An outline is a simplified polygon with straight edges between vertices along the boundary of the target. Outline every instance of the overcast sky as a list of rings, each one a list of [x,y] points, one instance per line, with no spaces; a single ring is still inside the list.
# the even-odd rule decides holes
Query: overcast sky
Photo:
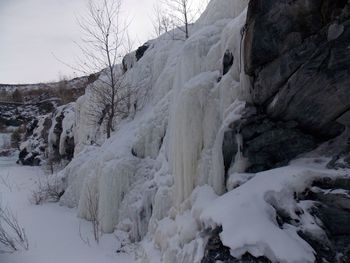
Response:
[[[87,0],[0,0],[0,83],[14,84],[17,83],[31,83],[53,81],[58,80],[60,76],[74,77],[75,73],[68,67],[57,61],[54,56],[55,56],[68,63],[74,63],[75,58],[79,57],[79,50],[73,42],[80,40],[80,30],[76,22],[76,17],[83,14],[85,11]],[[138,43],[142,43],[149,39],[152,34],[152,26],[151,21],[153,6],[157,0],[123,0],[123,15],[127,16],[132,22],[129,30],[131,35]]]

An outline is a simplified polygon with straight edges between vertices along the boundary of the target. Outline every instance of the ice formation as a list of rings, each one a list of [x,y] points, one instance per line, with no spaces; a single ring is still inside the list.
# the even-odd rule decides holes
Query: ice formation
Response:
[[[242,190],[225,193],[232,190],[245,180],[234,175],[241,176],[247,162],[242,155],[242,138],[237,127],[237,142],[239,149],[230,170],[230,176],[226,185],[222,152],[223,136],[229,125],[240,118],[245,105],[249,98],[249,81],[242,71],[242,29],[245,24],[247,0],[213,0],[193,28],[190,38],[185,41],[174,40],[167,34],[148,42],[149,47],[141,59],[136,61],[133,54],[128,55],[124,61],[125,79],[130,85],[139,87],[133,99],[135,110],[128,118],[116,121],[116,132],[106,141],[100,128],[90,124],[88,116],[91,96],[89,87],[84,95],[76,103],[75,158],[59,175],[66,190],[60,203],[72,207],[78,207],[78,216],[89,219],[88,198],[90,191],[98,197],[98,210],[102,230],[109,233],[117,230],[127,232],[131,241],[142,241],[142,248],[139,257],[146,262],[200,262],[203,255],[205,242],[199,233],[206,228],[222,225],[224,231],[221,236],[224,244],[230,247],[234,255],[238,257],[248,251],[253,255],[264,255],[281,262],[310,262],[313,258],[312,249],[297,238],[295,229],[278,229],[273,218],[273,210],[265,199],[265,194],[270,191],[284,192],[284,184],[291,184],[291,188],[303,187],[306,183],[296,180],[301,186],[293,184],[293,179],[306,171],[300,169],[292,170],[288,177],[278,180],[272,185],[262,179],[262,175],[247,175],[252,189],[261,181],[268,187],[245,201]],[[233,64],[227,74],[223,75],[222,60],[227,50],[233,54]],[[251,235],[244,239],[245,229],[242,225],[247,218],[251,218]],[[266,230],[276,235],[260,231],[256,221],[261,215]],[[233,217],[237,208],[245,206],[242,215]],[[269,177],[274,177],[284,170],[275,170]],[[290,252],[278,245],[285,243]],[[182,34],[177,29],[173,34]]]
[[[166,34],[155,40],[149,42],[149,48],[141,59],[135,63],[132,54],[127,56],[126,79],[131,85],[139,87],[135,102],[138,108],[133,117],[119,122],[118,129],[111,139],[105,142],[98,127],[90,125],[88,115],[88,104],[91,94],[88,87],[85,95],[77,101],[75,137],[76,144],[74,160],[59,175],[67,190],[60,203],[70,206],[77,206],[79,216],[89,219],[86,199],[90,191],[97,192],[101,225],[103,232],[113,232],[116,226],[130,233],[130,240],[140,240],[145,236],[149,227],[155,229],[157,222],[166,216],[173,205],[178,208],[184,200],[190,197],[193,190],[197,185],[210,184],[219,195],[225,190],[221,160],[219,154],[225,128],[232,119],[239,117],[239,111],[244,103],[236,100],[244,98],[240,89],[240,59],[241,27],[244,25],[247,1],[212,1],[210,11],[205,12],[194,27],[192,35],[187,41],[175,41]],[[235,57],[234,64],[229,73],[222,77],[222,57],[228,49]],[[194,237],[195,233],[188,237],[180,237],[189,243]],[[55,140],[54,135],[51,131],[49,140]],[[146,193],[143,197],[138,196],[138,192]],[[132,202],[136,205],[135,209],[130,209]],[[235,10],[228,14],[225,10]],[[96,148],[94,144],[103,145]],[[182,34],[179,30],[174,34]],[[215,163],[212,169],[210,163]],[[162,197],[168,202],[163,202]]]
[[[67,155],[67,151],[66,147],[67,143],[67,140],[74,137],[74,132],[73,130],[75,122],[75,113],[74,109],[75,107],[75,103],[69,103],[71,104],[64,105],[57,108],[51,117],[52,121],[51,127],[48,134],[48,143],[49,155],[52,156],[56,154],[63,156]]]

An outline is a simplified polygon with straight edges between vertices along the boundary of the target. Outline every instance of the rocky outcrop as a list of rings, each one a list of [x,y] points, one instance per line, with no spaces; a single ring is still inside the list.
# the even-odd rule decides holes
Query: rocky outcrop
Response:
[[[248,106],[241,119],[232,123],[224,134],[223,153],[226,177],[239,150],[246,162],[245,172],[254,173],[285,165],[299,155],[309,152],[322,143],[338,136],[350,125],[350,13],[350,1],[344,0],[329,1],[325,0],[306,1],[300,0],[290,1],[254,0],[249,3],[246,26],[241,30],[244,34],[244,53],[245,73],[250,77],[251,83],[250,93],[252,105]],[[281,228],[288,224],[299,229],[298,233],[315,251],[316,262],[350,262],[350,230],[348,226],[350,221],[350,180],[346,178],[334,179],[329,178],[316,181],[302,194],[296,194],[295,198],[300,210],[296,212],[299,218],[295,218],[276,208],[276,220]],[[221,243],[218,230],[211,235],[206,248],[203,262],[215,262],[216,257],[225,262],[236,262]],[[330,169],[350,169],[350,144],[345,142],[329,155],[331,159],[327,166]],[[242,257],[239,262],[266,262],[249,256],[249,261]],[[311,215],[311,227],[306,225],[304,214]],[[237,133],[243,141],[237,143]],[[333,149],[330,144],[327,149]]]
[[[148,49],[150,45],[149,43],[146,43],[141,46],[135,51],[129,53],[124,56],[122,60],[122,68],[124,73],[134,67],[135,63],[139,61],[144,55],[145,53]]]
[[[50,129],[48,139],[49,154],[49,158],[54,161],[59,161],[62,159],[70,160],[73,158],[75,145],[74,142],[74,130],[73,132],[75,121],[75,103],[71,103],[60,107],[53,113],[53,123]]]
[[[216,262],[235,263],[271,263],[271,261],[265,257],[259,257],[257,258],[248,253],[244,254],[239,260],[230,255],[230,248],[224,246],[221,240],[219,235],[222,230],[221,226],[209,232],[209,237],[205,249],[205,253],[201,263],[212,263]]]
[[[36,166],[41,165],[45,157],[45,152],[47,147],[48,141],[48,132],[52,124],[50,115],[43,115],[45,116],[40,116],[30,122],[27,126],[26,132],[25,137],[26,135],[26,139],[20,146],[20,151],[18,159],[18,163],[29,166]]]
[[[223,63],[223,75],[225,75],[231,68],[233,64],[234,58],[232,52],[230,50],[226,50],[225,54],[224,55],[222,65]]]
[[[244,156],[247,160],[246,172],[250,172],[254,173],[286,165],[291,160],[301,154],[312,150],[318,145],[319,141],[313,136],[304,132],[299,126],[297,122],[290,121],[288,122],[270,120],[267,115],[254,112],[254,109],[251,109],[249,114],[242,117],[242,119],[230,125],[230,129],[224,133],[223,150],[224,163],[226,174],[238,150],[238,145],[236,139],[236,134],[241,134],[243,145],[241,145]]]
[[[251,94],[253,102],[271,117],[276,119],[297,121],[302,128],[320,136],[333,137],[341,133],[346,125],[350,125],[350,87],[350,53],[348,49],[350,42],[350,3],[346,0],[340,0],[330,1],[326,0],[306,1],[299,0],[293,1],[269,1],[255,0],[249,4],[244,44],[245,52],[245,70],[252,80]]]
[[[257,172],[284,165],[301,153],[309,152],[320,143],[341,134],[350,123],[350,53],[348,49],[350,42],[350,2],[342,0],[334,1],[303,1],[299,0],[291,2],[281,1],[250,1],[246,25],[241,31],[245,32],[244,51],[245,72],[250,76],[252,82],[250,91],[253,105],[257,113],[247,115],[238,123],[231,124],[231,130],[227,131],[224,137],[223,148],[225,167],[227,172],[237,151],[235,134],[239,132],[243,138],[243,154],[248,160],[247,172]],[[230,57],[225,55],[224,61],[228,61]]]
[[[136,55],[136,60],[138,61],[142,58],[144,54],[147,50],[149,47],[149,43],[146,43],[144,44],[137,49],[136,52],[135,57]]]
[[[32,120],[27,126],[26,139],[20,146],[19,163],[32,166],[41,165],[45,159],[49,158],[51,162],[60,162],[62,159],[67,160],[71,160],[73,157],[75,144],[74,143],[73,124],[74,126],[74,103],[58,107],[54,113],[40,116]]]
[[[51,112],[61,103],[59,99],[48,99],[50,100],[45,100],[34,103],[10,103],[12,102],[4,103],[0,103],[0,125],[9,126],[13,126],[17,127],[23,124],[28,124],[38,116],[47,114]]]
[[[345,178],[336,179],[326,178],[325,179],[314,182],[312,187],[304,194],[303,199],[310,201],[314,204],[310,209],[310,213],[316,218],[320,228],[324,231],[321,237],[307,231],[300,231],[299,235],[303,237],[313,248],[316,252],[316,262],[350,262],[350,228],[349,224],[350,220],[350,180]]]

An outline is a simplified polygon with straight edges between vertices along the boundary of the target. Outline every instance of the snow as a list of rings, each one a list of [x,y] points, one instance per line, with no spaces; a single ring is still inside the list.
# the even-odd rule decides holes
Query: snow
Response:
[[[24,227],[29,240],[29,250],[7,255],[0,255],[0,262],[9,263],[45,263],[50,262],[54,263],[85,262],[83,263],[96,262],[106,263],[113,262],[134,262],[133,255],[126,253],[115,253],[119,242],[114,235],[103,235],[99,245],[95,244],[92,236],[90,223],[77,218],[74,210],[51,203],[37,206],[29,202],[29,198],[33,189],[35,189],[38,180],[44,180],[45,176],[40,168],[26,167],[18,166],[14,163],[15,159],[0,158],[0,164],[7,162],[6,166],[0,165],[0,177],[8,182],[6,185],[0,182],[0,188],[2,204],[10,208],[18,218],[20,224]],[[90,241],[90,246],[86,244],[80,239],[79,228],[84,239],[88,238]]]
[[[247,7],[249,0],[232,0],[228,1],[224,0],[213,0],[209,2],[208,6],[204,12],[198,20],[197,23],[200,26],[205,25],[209,25],[219,20],[227,18],[231,18],[236,17]]]
[[[239,259],[246,251],[257,257],[262,256],[266,256],[274,262],[314,262],[315,258],[313,249],[296,233],[298,229],[286,223],[281,229],[276,221],[276,213],[275,209],[281,209],[288,212],[292,217],[297,218],[295,212],[298,207],[294,199],[294,193],[301,193],[305,188],[309,186],[314,179],[319,178],[333,176],[344,176],[347,172],[338,172],[326,170],[324,166],[315,164],[307,166],[305,163],[301,163],[259,173],[254,177],[244,184],[218,198],[208,205],[201,215],[201,219],[204,223],[206,227],[214,228],[222,225],[223,231],[220,235],[223,244],[231,248],[231,254]],[[310,221],[312,217],[305,209],[302,217],[304,222]]]
[[[62,121],[62,132],[60,136],[59,145],[59,151],[60,155],[65,156],[66,154],[66,140],[74,137],[74,132],[75,118],[75,114],[74,110],[75,106],[75,103],[71,103],[67,105],[66,104],[64,111],[64,117]]]
[[[142,58],[136,62],[132,53],[125,58],[126,69],[125,80],[131,87],[137,87],[137,92],[131,100],[136,109],[125,120],[116,119],[115,124],[116,130],[110,139],[106,140],[102,127],[91,125],[88,106],[93,100],[90,86],[76,104],[75,159],[58,175],[66,191],[61,200],[61,204],[78,208],[78,217],[90,219],[87,203],[90,190],[98,197],[98,211],[103,231],[109,233],[116,230],[125,233],[131,242],[146,240],[152,241],[152,236],[158,236],[159,241],[157,247],[161,249],[161,259],[166,262],[199,262],[203,254],[204,241],[199,234],[202,224],[199,218],[199,214],[202,208],[191,210],[192,202],[188,200],[197,186],[209,185],[213,188],[211,197],[225,193],[224,171],[221,150],[224,133],[232,121],[240,118],[245,103],[247,87],[241,85],[241,49],[241,29],[245,22],[247,1],[225,1],[217,0],[210,3],[212,10],[204,13],[197,24],[192,28],[190,38],[185,41],[173,40],[167,33],[155,40],[149,41],[149,48]],[[234,63],[230,71],[222,77],[222,59],[227,49],[235,56]],[[147,251],[140,257],[151,258],[151,262],[159,260],[152,257],[153,252]],[[177,231],[174,237],[169,232],[163,224]],[[174,35],[182,33],[175,29]],[[160,255],[155,250],[153,255]]]
[[[109,140],[104,133],[104,125],[93,125],[91,121],[90,106],[93,101],[93,87],[97,82],[90,85],[83,96],[78,99],[73,110],[65,111],[65,107],[59,108],[54,117],[64,114],[63,131],[60,138],[60,154],[65,151],[63,142],[74,134],[75,148],[74,159],[55,177],[65,191],[60,201],[61,207],[50,203],[38,208],[19,202],[24,211],[38,210],[32,231],[38,231],[42,226],[46,230],[42,238],[38,233],[32,235],[39,240],[51,238],[52,229],[63,229],[54,245],[42,244],[34,249],[46,249],[44,256],[57,253],[54,247],[66,249],[59,253],[58,259],[74,258],[76,262],[82,262],[75,252],[94,262],[102,262],[99,257],[116,262],[123,259],[112,252],[122,246],[109,234],[103,236],[100,246],[86,247],[75,233],[79,224],[88,229],[91,218],[89,207],[89,196],[95,196],[101,228],[104,233],[114,233],[126,243],[139,243],[136,257],[143,262],[163,262],[176,263],[201,262],[209,230],[221,225],[223,230],[220,235],[222,242],[231,249],[231,254],[238,258],[247,252],[255,256],[265,256],[274,262],[313,262],[315,257],[312,248],[296,234],[299,229],[306,229],[316,235],[322,235],[322,230],[315,226],[314,219],[307,211],[313,205],[305,201],[297,202],[294,198],[294,193],[301,193],[316,177],[344,175],[324,168],[324,162],[317,162],[313,159],[298,160],[285,167],[256,174],[244,174],[247,161],[243,156],[243,141],[238,124],[249,101],[250,80],[243,72],[242,28],[245,24],[248,0],[211,0],[209,7],[191,29],[191,36],[185,41],[172,39],[168,33],[148,42],[149,48],[140,60],[136,62],[134,51],[126,56],[124,62],[125,70],[124,81],[131,87],[138,87],[131,99],[133,108],[128,116],[115,118],[115,130]],[[238,150],[226,179],[222,151],[224,135],[229,128],[236,132]],[[279,209],[301,222],[297,227],[287,224],[279,227],[276,217]],[[39,170],[33,170],[33,174],[16,169],[13,179],[17,181],[34,179]],[[226,52],[233,54],[233,65],[223,77],[223,57]],[[51,128],[49,138],[51,145],[58,140]],[[295,214],[298,209],[305,211],[301,216]],[[130,255],[120,255],[126,260],[130,260]],[[28,181],[28,188],[33,187],[33,181]],[[174,30],[174,35],[180,34],[180,30]],[[23,254],[32,257],[31,251]],[[12,206],[17,207],[16,198]],[[107,77],[102,73],[100,79]],[[64,243],[64,238],[70,241]]]

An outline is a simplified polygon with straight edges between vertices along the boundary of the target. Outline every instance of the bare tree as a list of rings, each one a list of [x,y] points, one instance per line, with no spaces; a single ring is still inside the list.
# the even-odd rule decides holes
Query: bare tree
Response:
[[[85,35],[83,40],[83,44],[79,46],[84,55],[85,59],[79,63],[82,71],[89,72],[102,72],[101,76],[91,88],[92,96],[91,108],[90,113],[93,120],[100,124],[105,124],[106,128],[107,138],[109,138],[114,128],[113,123],[117,114],[125,114],[129,111],[125,107],[125,103],[130,95],[130,90],[125,84],[123,72],[117,64],[123,56],[123,50],[125,46],[123,42],[125,36],[127,25],[122,23],[120,18],[121,10],[121,0],[104,0],[94,2],[90,1],[88,5],[88,15],[80,19],[79,23]],[[130,38],[127,45],[131,45]]]
[[[165,9],[158,3],[156,3],[153,8],[154,12],[154,17],[152,21],[154,31],[157,37],[164,33],[169,33],[169,32],[172,28],[173,30],[174,24],[171,18],[167,13]]]
[[[64,190],[60,187],[58,180],[52,181],[51,182],[49,178],[46,178],[44,183],[40,179],[37,184],[37,188],[33,190],[29,199],[30,203],[37,205],[39,205],[45,202],[58,202],[63,195],[64,194]]]
[[[92,232],[95,242],[98,244],[100,240],[101,232],[100,225],[100,221],[98,213],[99,205],[99,195],[96,189],[92,188],[88,186],[87,188],[86,205],[87,212],[86,219],[90,221],[91,223],[92,228]],[[90,240],[88,236],[83,235],[81,228],[81,224],[79,224],[79,234],[80,238],[86,245],[90,246]]]
[[[189,25],[194,22],[195,16],[195,12],[193,6],[193,1],[191,0],[163,0],[163,3],[168,7],[169,11],[169,16],[178,29],[184,32],[186,40],[188,37],[189,39]]]

